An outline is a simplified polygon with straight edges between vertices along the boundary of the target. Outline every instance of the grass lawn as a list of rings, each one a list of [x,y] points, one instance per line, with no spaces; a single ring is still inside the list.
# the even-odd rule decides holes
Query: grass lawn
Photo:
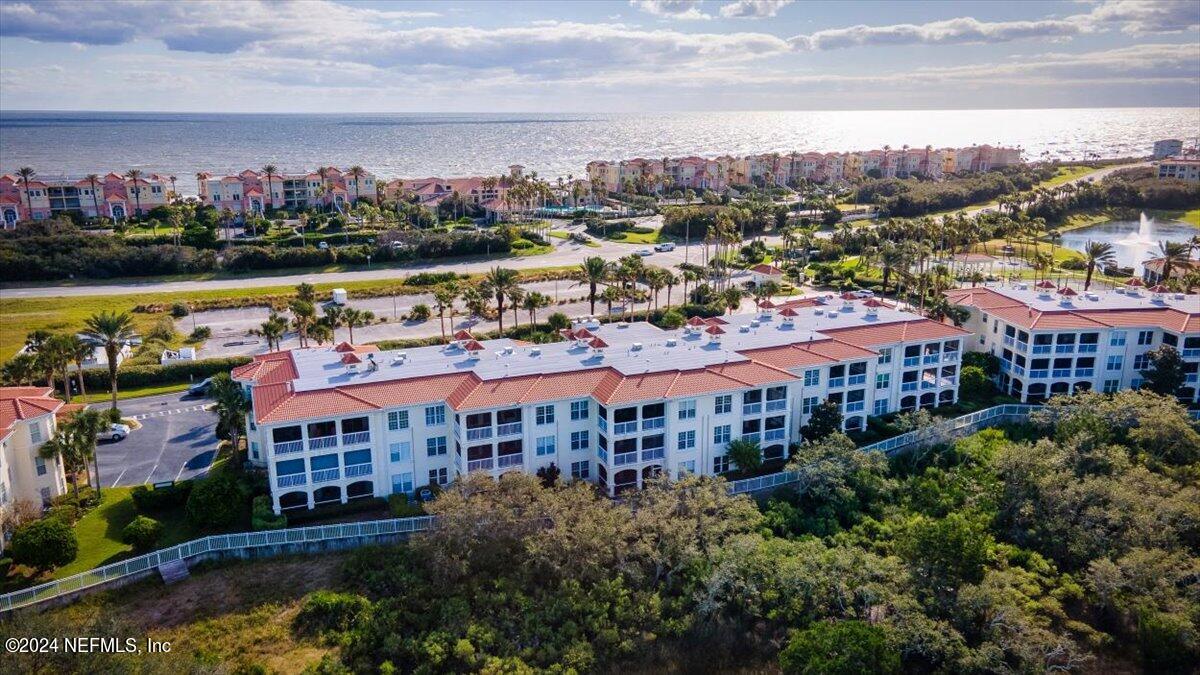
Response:
[[[192,383],[179,383],[177,384],[154,385],[135,388],[119,389],[117,399],[122,400],[185,391]],[[93,392],[89,391],[85,397],[75,396],[71,399],[73,403],[101,403],[110,401],[111,397],[107,391]]]
[[[553,250],[553,246],[549,244],[544,245],[537,245],[523,249],[514,249],[513,253],[518,257],[526,257],[546,254],[551,252]]]
[[[1194,226],[1200,228],[1200,208],[1183,211],[1173,211],[1153,210],[1148,214],[1157,219],[1164,219],[1180,221]]]
[[[652,245],[668,240],[662,236],[661,230],[657,229],[650,233],[621,232],[612,234],[607,237],[610,241],[621,243],[640,245]]]
[[[548,233],[550,237],[564,240],[569,238],[569,232],[562,230],[552,230]]]
[[[1038,183],[1036,187],[1050,188],[1058,186],[1079,178],[1097,170],[1097,167],[1082,165],[1067,166],[1059,167],[1055,176],[1047,180]]]

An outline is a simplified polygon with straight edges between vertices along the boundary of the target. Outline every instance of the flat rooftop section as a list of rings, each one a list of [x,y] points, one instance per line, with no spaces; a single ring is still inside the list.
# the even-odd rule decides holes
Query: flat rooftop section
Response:
[[[1154,294],[1145,288],[1118,290],[1093,291],[1085,292],[1079,289],[1072,289],[1078,294],[1070,297],[1070,306],[1062,304],[1064,297],[1055,289],[1037,289],[1030,284],[1024,288],[1014,285],[993,286],[955,289],[947,292],[948,297],[962,297],[989,291],[1001,297],[1042,312],[1093,310],[1164,309],[1168,308],[1192,314],[1200,314],[1200,295],[1176,293]],[[986,310],[985,302],[978,305]]]
[[[842,340],[846,329],[928,320],[914,314],[881,306],[871,313],[860,302],[832,298],[827,305],[795,308],[797,314],[790,323],[776,311],[769,314],[742,314],[719,317],[712,320],[723,332],[715,342],[703,326],[697,330],[664,330],[646,322],[620,323],[576,323],[572,330],[583,328],[609,346],[598,352],[580,340],[537,345],[506,339],[479,341],[483,349],[473,356],[458,344],[358,353],[359,361],[353,370],[342,359],[346,355],[331,348],[291,350],[297,376],[293,381],[293,390],[298,392],[432,376],[471,373],[485,381],[528,375],[550,375],[597,368],[610,368],[625,376],[696,369],[751,360],[742,351],[789,345],[799,345],[834,338]],[[823,335],[824,330],[838,330],[838,336]]]

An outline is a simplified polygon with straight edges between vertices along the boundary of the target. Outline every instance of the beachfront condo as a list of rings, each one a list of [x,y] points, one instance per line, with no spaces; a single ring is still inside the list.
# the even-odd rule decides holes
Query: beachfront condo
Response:
[[[325,167],[316,171],[299,173],[282,171],[269,177],[264,172],[247,169],[235,175],[217,176],[210,173],[197,174],[200,203],[222,210],[227,209],[238,215],[250,213],[262,214],[268,209],[332,208],[338,210],[361,200],[375,203],[378,199],[378,182],[374,174],[366,172],[356,177],[349,169],[342,170],[335,167]]]
[[[1185,401],[1197,401],[1200,360],[1200,296],[1174,293],[1159,285],[1147,289],[1142,281],[1135,278],[1112,290],[1083,292],[1047,281],[949,290],[945,293],[949,301],[968,310],[971,316],[963,326],[977,335],[968,342],[968,349],[998,356],[1001,366],[996,381],[1002,391],[1027,402],[1042,402],[1049,396],[1087,390],[1110,392],[1140,387],[1149,363],[1148,353],[1164,344],[1176,348],[1184,360],[1185,383],[1178,396]]]
[[[0,220],[6,230],[12,228],[20,221],[45,219],[74,212],[89,218],[104,217],[119,222],[136,215],[144,215],[156,207],[167,204],[173,188],[170,177],[153,174],[130,179],[114,172],[91,178],[37,176],[27,183],[18,176],[11,174],[0,175]]]
[[[679,330],[664,330],[644,322],[603,324],[589,316],[576,320],[561,342],[537,345],[509,339],[480,341],[461,330],[449,345],[385,351],[350,344],[267,353],[232,371],[252,402],[248,426],[249,460],[267,470],[276,512],[393,493],[410,494],[426,484],[444,485],[466,472],[481,471],[497,477],[508,472],[535,473],[554,464],[566,479],[589,480],[611,495],[639,487],[657,473],[718,475],[733,469],[727,451],[731,440],[744,439],[758,444],[765,458],[781,464],[813,411],[827,400],[837,405],[847,430],[865,429],[867,416],[955,403],[961,354],[969,335],[962,329],[898,310],[879,301],[829,296],[761,307],[756,313],[705,319],[695,317]]]
[[[520,165],[510,165],[508,175],[494,176],[478,176],[451,178],[433,177],[395,179],[384,184],[382,190],[385,199],[396,201],[409,201],[434,209],[445,200],[455,197],[461,198],[465,203],[481,207],[486,211],[498,213],[517,208],[517,204],[508,204],[507,197],[509,189],[524,177],[524,167]]]
[[[1160,179],[1174,179],[1192,182],[1200,182],[1200,155],[1192,155],[1190,156],[1170,157],[1156,162],[1156,176]]]
[[[67,487],[62,460],[58,457],[44,458],[39,455],[39,448],[56,433],[59,415],[76,410],[82,406],[68,406],[63,401],[53,397],[53,391],[50,387],[26,386],[22,387],[0,387],[0,511],[13,508],[17,501],[27,501],[38,507],[45,507],[53,498],[65,493]],[[0,536],[0,552],[4,547],[3,537]]]

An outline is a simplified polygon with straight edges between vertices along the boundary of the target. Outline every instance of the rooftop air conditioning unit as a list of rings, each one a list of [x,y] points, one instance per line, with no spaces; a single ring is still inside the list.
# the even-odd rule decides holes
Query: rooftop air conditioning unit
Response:
[[[814,311],[814,315],[819,316],[823,315],[824,311],[823,309],[819,308],[815,308]]]
[[[628,322],[622,321],[618,322],[617,326],[619,329],[623,329],[628,328],[630,324]]]
[[[532,347],[530,350],[530,355],[533,356],[540,356],[541,354],[541,348],[539,347]]]
[[[1125,294],[1125,289],[1121,287],[1118,287],[1114,289],[1115,293],[1120,294]]]
[[[745,333],[749,332],[749,328],[751,328],[747,325],[744,324],[739,326],[739,331]]]
[[[665,341],[665,345],[668,347],[673,347],[677,345],[677,342],[675,338],[669,338]]]
[[[756,328],[760,326],[761,325],[759,321],[757,320],[752,320],[750,324],[751,327]]]
[[[632,351],[638,351],[642,349],[642,343],[638,342],[634,342],[631,346]]]
[[[1182,293],[1175,293],[1173,297],[1177,300],[1184,300],[1186,296]]]

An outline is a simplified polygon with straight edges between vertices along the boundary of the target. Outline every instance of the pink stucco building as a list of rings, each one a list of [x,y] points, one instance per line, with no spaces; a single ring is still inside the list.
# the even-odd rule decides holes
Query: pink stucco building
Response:
[[[19,176],[12,174],[0,174],[0,221],[7,230],[21,221],[46,219],[69,212],[78,212],[90,218],[103,217],[121,221],[138,214],[146,214],[155,207],[167,204],[173,191],[172,178],[155,174],[130,179],[114,172],[92,178],[44,177],[32,177],[27,184]]]

